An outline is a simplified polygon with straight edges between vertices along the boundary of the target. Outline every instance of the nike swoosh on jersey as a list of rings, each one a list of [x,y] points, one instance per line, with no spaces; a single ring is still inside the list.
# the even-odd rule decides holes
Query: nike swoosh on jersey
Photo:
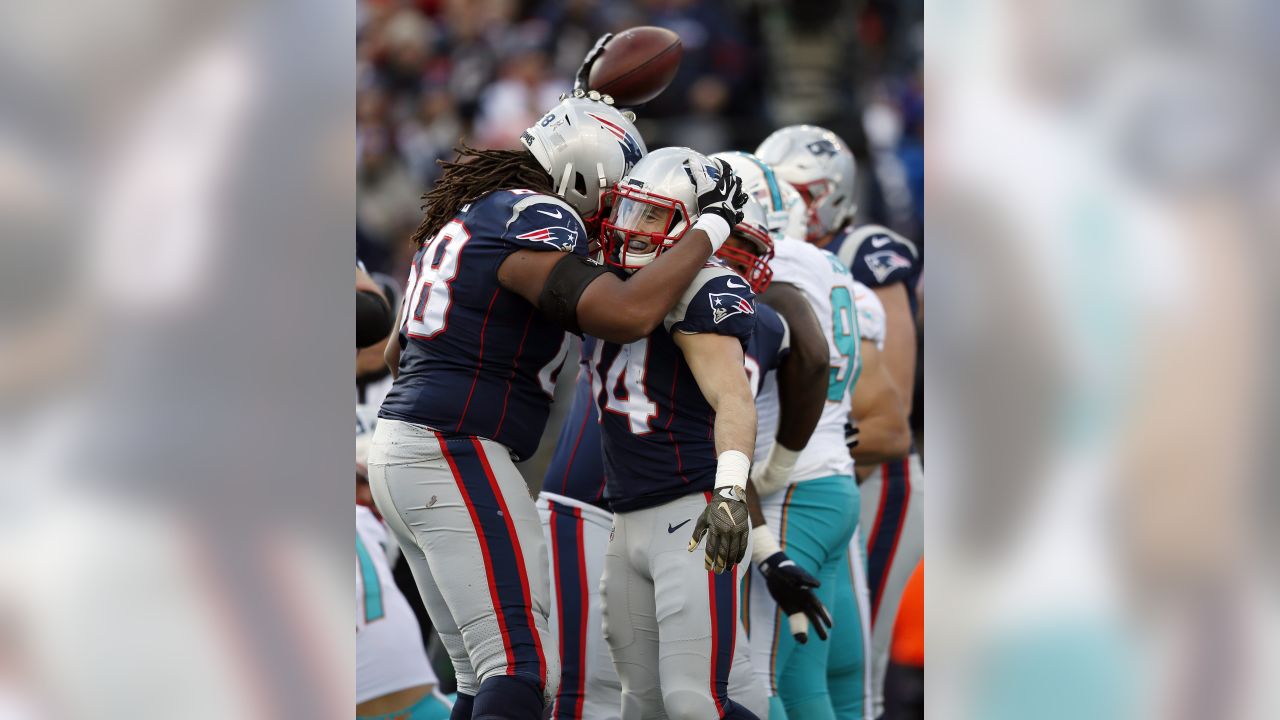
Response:
[[[672,526],[669,522],[668,529],[669,534],[673,533],[681,527],[688,523],[692,519],[686,519],[686,520],[674,526]]]
[[[735,284],[733,280],[726,281],[726,286],[730,288],[740,288],[744,289],[749,286],[745,284]]]
[[[546,211],[539,209],[538,212],[545,215],[558,219],[563,217],[561,211],[557,209],[553,212]]]
[[[882,236],[874,238],[871,241],[872,246],[876,248],[882,247],[886,245],[890,242],[889,238]]]

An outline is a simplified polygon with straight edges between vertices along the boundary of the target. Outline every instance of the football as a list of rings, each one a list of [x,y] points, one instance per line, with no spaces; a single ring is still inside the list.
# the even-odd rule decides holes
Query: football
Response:
[[[608,42],[603,52],[591,67],[587,83],[590,89],[612,96],[618,106],[627,107],[645,103],[657,96],[668,86],[678,70],[682,54],[682,45],[678,35],[668,29],[651,26],[641,26],[628,29],[618,34]]]

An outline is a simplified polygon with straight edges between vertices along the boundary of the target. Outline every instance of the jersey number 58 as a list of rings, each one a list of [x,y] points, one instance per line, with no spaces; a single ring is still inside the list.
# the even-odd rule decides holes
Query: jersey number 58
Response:
[[[462,223],[454,220],[448,223],[425,245],[411,271],[408,286],[410,290],[405,299],[406,307],[411,312],[405,313],[405,331],[408,336],[423,339],[430,339],[447,327],[447,317],[451,302],[451,283],[458,273],[459,254],[471,236]]]

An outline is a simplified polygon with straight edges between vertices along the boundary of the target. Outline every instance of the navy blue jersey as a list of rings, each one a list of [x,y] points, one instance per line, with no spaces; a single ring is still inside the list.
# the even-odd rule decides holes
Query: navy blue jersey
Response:
[[[768,305],[762,302],[756,304],[756,320],[755,327],[747,347],[745,361],[752,388],[753,395],[758,395],[768,374],[776,370],[789,352],[789,329],[784,319]]]
[[[605,478],[598,413],[592,391],[590,363],[597,340],[588,336],[583,341],[573,399],[551,460],[544,476],[543,490],[597,506],[607,510],[608,506],[605,496]]]
[[[694,492],[713,489],[717,460],[713,436],[714,413],[704,397],[671,334],[678,332],[723,334],[738,338],[745,349],[756,323],[755,298],[742,278],[715,260],[701,270],[675,308],[667,316],[662,327],[648,337],[626,345],[598,341],[591,362],[593,392],[601,418],[606,478],[606,497],[615,513],[654,506]]]
[[[871,288],[883,287],[900,282],[905,283],[913,314],[917,300],[915,290],[921,270],[922,259],[916,245],[909,240],[886,228],[876,225],[865,225],[857,227],[847,227],[835,235],[830,244],[824,248],[837,256],[849,268],[854,279]]]
[[[605,494],[605,472],[598,410],[592,393],[591,364],[596,338],[586,337],[583,342],[573,400],[544,478],[542,489],[608,510],[609,506]],[[772,308],[757,302],[755,327],[746,348],[745,361],[754,394],[759,392],[768,373],[775,371],[789,351],[789,331],[783,319]]]
[[[498,442],[512,450],[517,459],[525,459],[535,451],[545,425],[558,373],[569,350],[569,335],[520,296],[499,286],[496,269],[514,250],[528,249],[587,254],[587,238],[579,216],[563,200],[526,190],[495,191],[466,206],[415,255],[401,312],[399,373],[379,412],[380,417],[428,425],[441,433],[477,436]]]

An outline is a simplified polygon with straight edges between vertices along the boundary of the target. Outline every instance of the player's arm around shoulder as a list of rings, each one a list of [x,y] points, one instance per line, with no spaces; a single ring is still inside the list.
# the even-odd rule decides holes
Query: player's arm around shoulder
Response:
[[[691,231],[690,236],[625,280],[584,255],[567,255],[523,248],[509,255],[499,268],[498,280],[505,288],[519,294],[569,331],[579,334],[585,333],[607,341],[624,344],[646,337],[657,328],[667,314],[677,303],[693,278],[710,256],[712,246],[702,231]]]
[[[723,244],[731,229],[740,219],[747,197],[741,190],[741,183],[724,164],[720,177],[715,186],[698,195],[700,216],[683,239],[625,280],[587,259],[583,250],[582,257],[549,257],[521,249],[511,254],[499,268],[499,282],[508,289],[519,294],[569,331],[579,334],[586,333],[608,341],[625,344],[648,336],[676,304],[709,257]]]

